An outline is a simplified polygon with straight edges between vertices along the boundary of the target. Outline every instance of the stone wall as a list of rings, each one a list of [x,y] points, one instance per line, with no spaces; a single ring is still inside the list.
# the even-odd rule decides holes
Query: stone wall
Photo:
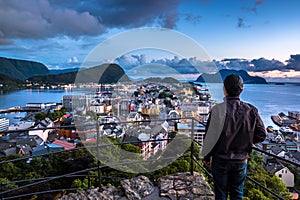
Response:
[[[121,183],[122,189],[118,189],[112,186],[105,188],[100,192],[98,189],[99,188],[86,190],[85,192],[75,193],[71,193],[60,198],[60,200],[71,200],[75,199],[86,200],[127,200],[125,199],[134,200],[154,200],[158,199],[187,200],[214,200],[214,194],[212,190],[202,175],[196,172],[192,175],[188,172],[184,173],[179,173],[160,178],[158,181],[158,186],[154,186],[154,185],[148,178],[144,176],[140,176],[130,179],[122,180]]]

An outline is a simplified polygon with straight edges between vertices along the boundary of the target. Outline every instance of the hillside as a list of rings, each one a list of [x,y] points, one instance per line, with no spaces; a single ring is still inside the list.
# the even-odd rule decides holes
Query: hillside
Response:
[[[25,80],[33,76],[44,75],[50,74],[49,73],[49,71],[47,67],[43,64],[38,62],[22,60],[8,58],[0,57],[0,74],[3,74],[12,78],[20,79],[21,80]]]
[[[140,81],[143,82],[153,82],[168,83],[178,83],[180,82],[176,79],[171,77],[159,78],[161,77],[149,77],[151,78],[147,78]]]
[[[207,74],[205,73],[199,76],[195,82],[200,82],[215,83],[223,81],[226,77],[227,76],[234,73],[240,75],[243,79],[245,84],[267,84],[266,80],[264,78],[256,76],[250,76],[246,71],[242,70],[233,70],[223,69],[218,72],[219,73],[211,74]]]
[[[98,66],[76,72],[72,72],[59,74],[55,75],[37,76],[30,78],[29,80],[33,82],[37,82],[51,84],[59,84],[80,83],[92,83],[90,82],[99,83],[114,83],[122,81],[129,81],[128,77],[120,66],[116,64],[104,64],[99,66]]]
[[[9,82],[23,83],[23,81],[19,79],[12,78],[6,75],[2,74],[0,74],[0,83]]]
[[[20,85],[20,84],[25,83],[21,80],[12,78],[3,74],[0,74],[0,90],[8,90],[19,89]]]
[[[59,69],[55,70],[55,69],[50,70],[50,74],[53,75],[61,74],[66,73],[73,72],[77,72],[81,69],[76,67],[75,68],[63,69]]]

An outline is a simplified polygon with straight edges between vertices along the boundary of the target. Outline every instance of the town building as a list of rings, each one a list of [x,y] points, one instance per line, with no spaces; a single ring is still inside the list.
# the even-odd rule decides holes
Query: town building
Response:
[[[1,132],[7,130],[7,129],[9,126],[9,119],[5,118],[0,118],[0,130]]]
[[[18,130],[25,130],[34,126],[35,122],[29,121],[21,121],[17,122],[9,126],[8,129],[9,131]]]
[[[45,103],[26,103],[26,109],[34,110],[39,111],[43,109],[45,109],[46,105],[45,107]]]
[[[65,107],[69,112],[72,111],[76,110],[81,111],[86,111],[86,109],[88,106],[88,99],[86,95],[64,95],[63,98],[62,103],[64,108]]]
[[[188,123],[180,122],[182,123],[177,123],[177,125],[178,133],[186,135],[189,137],[191,137],[192,130],[194,134],[194,139],[200,144],[201,144],[202,146],[203,142],[205,131],[206,130],[204,124],[199,122],[195,122],[194,125],[194,127],[192,127],[192,123]]]
[[[53,129],[50,129],[54,127],[54,123],[51,119],[47,118],[41,121],[37,124],[34,126],[36,127],[32,128],[37,130],[30,130],[28,131],[28,135],[36,135],[40,137],[45,143],[48,138],[48,136],[51,131],[53,131]],[[47,128],[49,129],[46,129]]]
[[[294,174],[285,166],[281,164],[275,164],[271,165],[268,165],[266,168],[266,169],[269,173],[274,174],[282,180],[288,188],[291,188],[295,186],[294,178]]]

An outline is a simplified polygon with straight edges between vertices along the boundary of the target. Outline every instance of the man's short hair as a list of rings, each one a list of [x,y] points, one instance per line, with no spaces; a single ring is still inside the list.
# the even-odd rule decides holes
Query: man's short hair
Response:
[[[224,86],[227,92],[228,96],[239,96],[243,89],[243,79],[237,74],[230,74],[232,75],[228,75],[224,80]]]

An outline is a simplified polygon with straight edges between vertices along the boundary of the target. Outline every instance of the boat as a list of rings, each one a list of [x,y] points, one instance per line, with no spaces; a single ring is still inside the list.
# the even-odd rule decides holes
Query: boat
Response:
[[[18,115],[13,117],[15,119],[22,119],[23,117]]]
[[[275,127],[271,126],[268,126],[266,129],[268,133],[277,133],[278,131],[273,128]]]
[[[285,134],[291,134],[295,132],[289,127],[285,126],[286,127],[282,127],[278,130],[282,133]]]
[[[284,125],[282,123],[282,122],[281,118],[277,115],[275,116],[271,116],[272,121],[277,125],[280,126]]]

